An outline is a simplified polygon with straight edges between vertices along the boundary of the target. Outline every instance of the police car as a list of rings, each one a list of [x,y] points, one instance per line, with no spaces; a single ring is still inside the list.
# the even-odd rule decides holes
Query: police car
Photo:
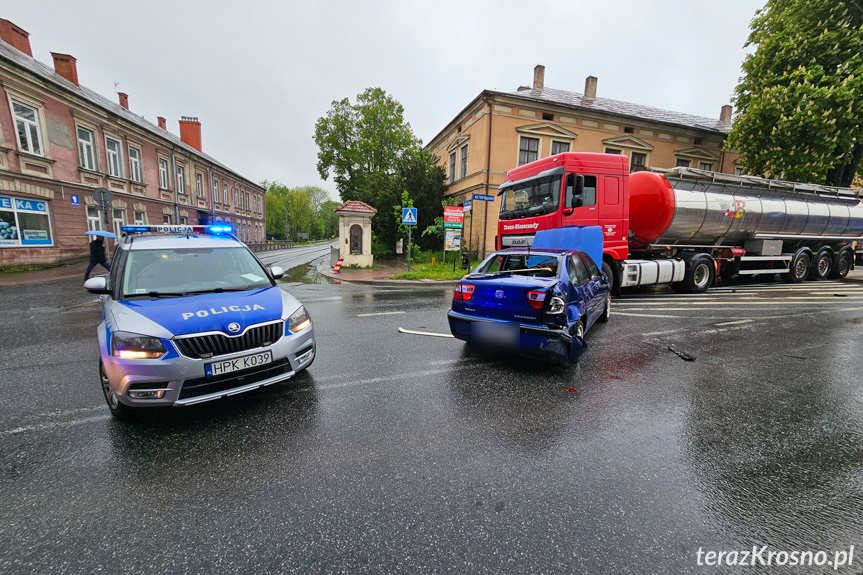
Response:
[[[305,308],[296,298],[278,288],[276,281],[285,273],[280,267],[266,268],[245,245],[232,235],[230,225],[197,226],[167,225],[163,226],[126,226],[113,257],[110,276],[91,278],[83,285],[89,292],[101,295],[103,319],[97,330],[101,358],[99,368],[102,387],[111,414],[122,420],[144,407],[195,404],[245,392],[285,380],[312,365],[316,352],[313,324]]]

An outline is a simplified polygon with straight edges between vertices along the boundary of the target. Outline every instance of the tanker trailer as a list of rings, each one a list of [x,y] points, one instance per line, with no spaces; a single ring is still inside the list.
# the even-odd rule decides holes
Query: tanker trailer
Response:
[[[630,174],[629,259],[617,262],[621,287],[669,282],[676,289],[693,293],[705,292],[717,279],[760,274],[779,274],[784,281],[792,283],[829,278],[844,278],[853,267],[855,243],[863,241],[863,204],[860,190],[795,183],[745,176],[736,176],[686,168],[676,168],[664,174],[642,171]]]

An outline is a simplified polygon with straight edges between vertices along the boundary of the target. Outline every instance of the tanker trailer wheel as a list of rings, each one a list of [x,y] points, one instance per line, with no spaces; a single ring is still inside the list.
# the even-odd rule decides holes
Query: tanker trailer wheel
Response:
[[[841,279],[846,277],[851,270],[852,262],[852,254],[851,250],[846,248],[840,251],[836,257],[834,266],[832,266],[829,277],[832,279]]]
[[[802,248],[797,251],[792,259],[790,269],[788,275],[789,282],[797,284],[805,281],[809,274],[810,264],[811,260],[809,250]]]
[[[700,254],[693,257],[690,261],[683,282],[683,286],[686,292],[691,293],[702,293],[707,291],[714,281],[715,273],[715,265],[713,259],[709,256],[705,254]]]
[[[831,274],[834,266],[833,263],[834,258],[830,248],[822,248],[816,255],[810,268],[808,280],[826,280]]]

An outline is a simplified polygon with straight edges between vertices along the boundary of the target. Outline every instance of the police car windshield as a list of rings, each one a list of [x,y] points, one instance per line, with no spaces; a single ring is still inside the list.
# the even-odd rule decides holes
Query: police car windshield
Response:
[[[240,291],[270,287],[272,284],[264,269],[248,250],[239,248],[204,249],[200,248],[180,249],[130,250],[121,279],[123,297],[173,297],[223,291]]]

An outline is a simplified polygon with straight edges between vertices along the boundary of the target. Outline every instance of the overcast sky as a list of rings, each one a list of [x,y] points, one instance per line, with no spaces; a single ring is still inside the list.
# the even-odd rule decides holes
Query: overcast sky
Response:
[[[168,129],[177,134],[180,115],[197,116],[202,123],[203,151],[254,181],[277,180],[291,187],[318,184],[338,200],[334,182],[321,180],[316,170],[317,150],[313,140],[315,120],[327,113],[333,100],[355,97],[370,86],[381,87],[405,107],[405,117],[418,137],[427,143],[483,89],[510,91],[532,83],[534,65],[545,65],[545,87],[582,92],[587,75],[598,76],[598,96],[718,119],[721,106],[728,103],[740,75],[750,20],[766,0],[731,0],[721,3],[704,0],[619,0],[611,2],[573,0],[425,1],[223,1],[151,0],[134,4],[113,0],[32,0],[6,4],[0,15],[28,31],[35,59],[51,64],[50,52],[68,53],[77,58],[79,82],[113,99],[116,90],[128,93],[132,110],[155,124],[157,115],[168,119]]]

